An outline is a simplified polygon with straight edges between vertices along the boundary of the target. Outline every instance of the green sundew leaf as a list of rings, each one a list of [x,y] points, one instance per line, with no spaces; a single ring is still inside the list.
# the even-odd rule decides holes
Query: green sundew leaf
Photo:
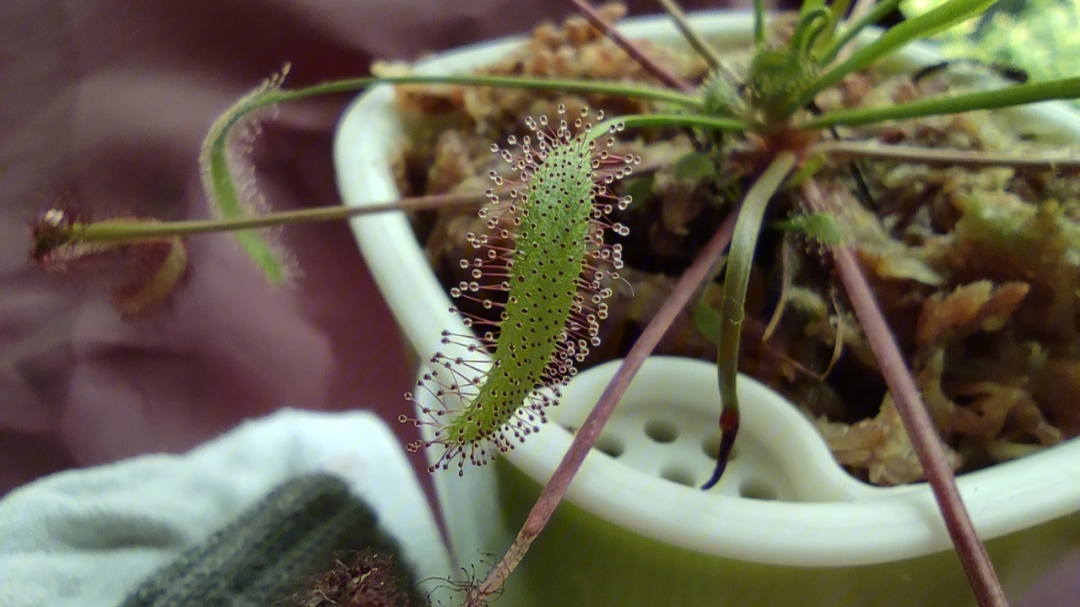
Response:
[[[841,244],[843,240],[843,232],[840,226],[833,217],[825,213],[810,213],[795,216],[787,220],[774,222],[769,226],[776,229],[800,233],[822,244],[830,246],[836,246]]]
[[[696,152],[692,152],[682,157],[676,161],[672,168],[674,176],[679,180],[692,181],[696,181],[709,178],[715,175],[716,169],[711,158],[707,154]]]
[[[213,212],[220,219],[237,219],[248,217],[251,213],[245,204],[231,173],[228,160],[228,147],[230,130],[251,110],[268,104],[267,98],[274,95],[284,75],[283,73],[242,98],[214,122],[204,141],[200,156],[200,164],[204,189]],[[285,265],[268,242],[255,230],[236,231],[235,236],[241,246],[273,284],[280,284],[286,281],[288,274]]]
[[[200,154],[200,167],[203,185],[212,212],[218,219],[233,220],[249,218],[253,215],[231,173],[228,160],[228,147],[231,134],[236,126],[245,122],[252,111],[290,101],[342,92],[360,90],[376,84],[410,83],[433,83],[572,91],[595,92],[638,98],[648,98],[690,107],[700,106],[700,100],[693,96],[657,88],[624,83],[596,82],[562,79],[454,75],[438,76],[412,75],[343,79],[294,90],[281,90],[280,85],[287,69],[238,101],[215,121],[204,140]],[[281,284],[289,278],[288,265],[280,258],[279,252],[255,230],[240,230],[234,234],[243,249],[274,284]],[[720,127],[741,130],[742,124],[720,120]],[[716,121],[706,120],[706,128],[716,128]]]

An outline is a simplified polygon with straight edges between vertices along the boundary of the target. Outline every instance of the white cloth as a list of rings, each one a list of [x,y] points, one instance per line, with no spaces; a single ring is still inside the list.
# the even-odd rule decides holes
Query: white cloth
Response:
[[[263,419],[246,422],[234,430],[183,455],[149,455],[95,468],[58,473],[16,490],[0,501],[0,607],[114,607],[149,574],[241,513],[285,480],[308,472],[327,471],[342,477],[378,514],[381,527],[396,538],[418,579],[450,574],[449,559],[424,496],[396,438],[379,418],[369,413],[319,413],[285,409]]]

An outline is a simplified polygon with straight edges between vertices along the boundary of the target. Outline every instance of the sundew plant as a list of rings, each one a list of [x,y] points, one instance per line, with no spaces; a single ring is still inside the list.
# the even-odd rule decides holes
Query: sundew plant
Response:
[[[635,238],[611,213],[634,203],[614,187],[641,159],[616,152],[619,134],[642,128],[682,129],[706,144],[694,162],[720,183],[744,180],[725,207],[727,214],[627,354],[618,373],[581,428],[512,545],[484,579],[469,587],[463,603],[474,607],[492,600],[542,530],[632,378],[673,320],[723,268],[722,306],[708,312],[716,343],[717,417],[722,434],[715,474],[707,486],[719,481],[739,428],[737,373],[753,261],[769,210],[781,192],[798,202],[781,228],[807,239],[844,291],[937,500],[949,532],[980,606],[1006,605],[995,572],[959,498],[952,471],[920,391],[858,259],[848,229],[856,198],[839,196],[819,176],[824,163],[841,159],[891,159],[908,163],[966,166],[1074,166],[1077,160],[1066,154],[1008,154],[959,151],[836,140],[834,129],[962,113],[1080,97],[1080,77],[1045,79],[991,90],[932,96],[876,106],[820,110],[817,101],[908,44],[978,18],[993,4],[992,0],[950,0],[871,36],[867,29],[898,9],[899,1],[808,0],[782,29],[755,1],[753,54],[743,74],[729,69],[705,40],[696,35],[672,0],[659,1],[707,64],[711,73],[700,86],[688,84],[653,62],[582,0],[573,1],[582,14],[654,75],[658,85],[504,76],[422,76],[409,74],[356,78],[290,91],[278,77],[243,98],[216,122],[205,141],[202,162],[206,192],[217,220],[170,223],[122,218],[88,222],[51,208],[34,224],[33,258],[49,268],[103,253],[125,252],[141,260],[115,299],[125,316],[151,312],[180,281],[184,235],[229,230],[274,283],[287,281],[287,264],[256,228],[307,221],[341,220],[365,213],[483,202],[487,231],[467,236],[475,256],[460,262],[471,278],[452,288],[453,297],[495,312],[493,317],[461,313],[476,335],[443,335],[447,351],[434,357],[416,389],[432,391],[445,408],[425,411],[413,423],[433,425],[435,439],[421,447],[441,450],[441,468],[481,464],[528,437],[598,337],[610,293],[604,281],[616,279],[622,259],[612,236]],[[332,208],[253,215],[231,168],[230,136],[257,110],[307,97],[362,89],[381,84],[446,84],[606,95],[657,102],[659,112],[602,116],[574,111],[530,119],[528,137],[491,144],[509,171],[492,175],[491,190],[472,196],[429,196],[360,209]]]

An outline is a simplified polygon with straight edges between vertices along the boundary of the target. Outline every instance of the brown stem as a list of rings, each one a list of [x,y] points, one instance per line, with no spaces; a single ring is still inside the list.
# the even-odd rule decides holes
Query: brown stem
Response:
[[[935,495],[947,529],[980,607],[1008,607],[1007,602],[992,563],[973,525],[956,486],[953,473],[946,460],[939,437],[904,358],[851,248],[841,245],[830,248],[841,281],[868,340],[926,477]],[[818,185],[811,178],[799,187],[811,209],[817,212],[828,212]]]
[[[574,437],[572,443],[533,507],[513,543],[501,560],[492,570],[477,590],[468,597],[465,607],[478,607],[499,591],[506,579],[523,558],[535,538],[541,533],[599,435],[634,376],[657,345],[660,339],[694,295],[701,283],[711,276],[711,270],[730,243],[737,213],[733,211],[719,228],[678,282],[666,302],[646,327],[629,352],[595,406]]]
[[[616,30],[613,26],[604,20],[586,0],[568,0],[591,24],[606,35],[644,68],[666,85],[687,93],[695,93],[695,88],[676,76],[647,56],[633,43]]]
[[[658,0],[659,4],[668,12],[676,26],[687,41],[702,58],[715,70],[719,69],[721,65],[721,60],[717,51],[710,46],[704,38],[689,26],[685,13],[675,0]]]

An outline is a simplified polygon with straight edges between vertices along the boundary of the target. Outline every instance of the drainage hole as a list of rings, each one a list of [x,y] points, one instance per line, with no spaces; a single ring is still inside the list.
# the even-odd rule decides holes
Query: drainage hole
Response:
[[[761,480],[750,479],[744,481],[739,487],[739,493],[741,497],[752,499],[770,501],[776,500],[778,496],[774,487],[770,484]]]
[[[670,443],[677,439],[679,432],[673,423],[660,419],[655,419],[646,423],[645,428],[646,435],[653,440],[660,443]]]
[[[596,449],[613,458],[617,458],[623,454],[625,450],[625,444],[622,439],[611,435],[602,434],[598,439],[595,445]]]
[[[702,442],[702,449],[706,456],[715,461],[717,459],[720,443],[720,434],[716,433],[705,438]],[[729,462],[736,460],[739,455],[739,449],[738,444],[733,446],[728,459]]]
[[[690,487],[696,487],[696,483],[693,474],[684,468],[676,466],[672,466],[662,470],[660,474],[661,478],[682,485]]]

